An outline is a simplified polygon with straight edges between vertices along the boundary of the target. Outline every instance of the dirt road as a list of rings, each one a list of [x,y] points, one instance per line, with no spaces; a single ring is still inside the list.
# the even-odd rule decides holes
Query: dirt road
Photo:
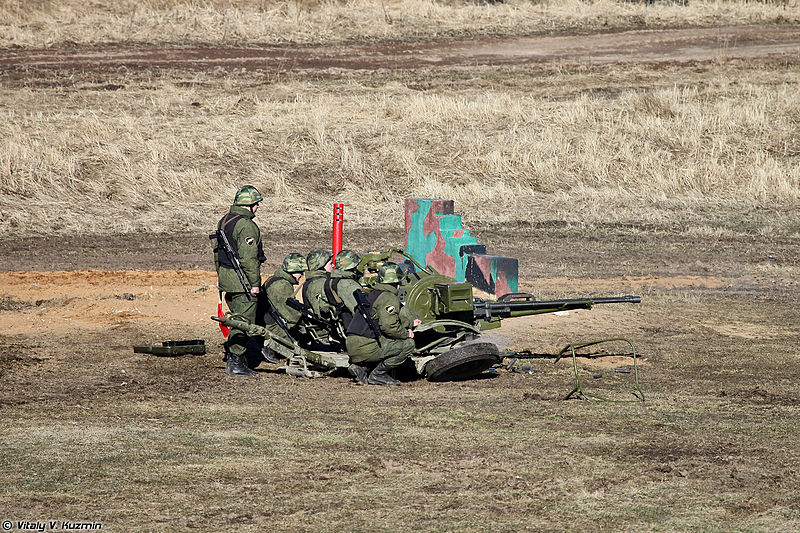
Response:
[[[589,35],[566,35],[503,39],[480,39],[463,41],[419,42],[321,47],[293,46],[244,48],[128,48],[120,46],[0,51],[0,69],[32,68],[88,70],[168,68],[202,70],[217,68],[255,70],[270,72],[306,71],[329,72],[389,69],[417,69],[429,67],[471,67],[504,65],[553,64],[673,63],[719,61],[734,59],[779,58],[794,63],[800,56],[800,25],[781,26],[752,26],[628,31]]]

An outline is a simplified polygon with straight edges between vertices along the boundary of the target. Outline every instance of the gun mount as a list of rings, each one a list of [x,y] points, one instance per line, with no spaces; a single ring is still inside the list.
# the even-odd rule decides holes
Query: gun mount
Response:
[[[390,260],[395,253],[405,257],[404,269],[406,273],[401,282],[399,293],[402,302],[421,318],[423,323],[414,329],[415,352],[412,356],[417,372],[431,381],[449,381],[471,378],[501,361],[500,349],[494,344],[479,340],[483,331],[499,327],[504,319],[578,309],[590,309],[597,304],[641,303],[640,296],[594,297],[541,301],[526,293],[513,293],[504,295],[495,300],[485,300],[474,295],[472,285],[441,274],[432,267],[423,267],[401,249],[393,248],[385,252],[364,254],[357,270],[363,275],[361,284],[368,288],[371,284],[370,271],[375,271],[381,262]],[[347,354],[323,354],[307,350],[282,338],[270,337],[264,328],[228,318],[222,319],[211,317],[227,326],[242,329],[250,335],[267,336],[271,347],[280,353],[324,368],[328,373],[347,366]]]
[[[374,254],[364,254],[358,270],[364,273],[397,254],[405,258],[406,275],[402,281],[399,293],[405,305],[410,307],[424,322],[414,330],[415,352],[412,357],[419,373],[432,381],[443,381],[464,379],[477,375],[500,361],[500,351],[493,343],[479,341],[481,333],[500,326],[503,319],[579,309],[590,309],[597,304],[641,303],[640,296],[594,297],[541,301],[526,293],[514,293],[503,295],[495,301],[482,299],[474,295],[472,285],[441,274],[431,266],[423,267],[401,249],[394,248],[385,252]]]

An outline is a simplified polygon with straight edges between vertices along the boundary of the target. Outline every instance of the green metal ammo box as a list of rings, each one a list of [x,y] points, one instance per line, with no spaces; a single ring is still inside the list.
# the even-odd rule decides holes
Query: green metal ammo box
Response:
[[[447,283],[434,283],[435,303],[437,310],[437,315],[470,311],[470,313],[473,309],[473,304],[472,285],[468,283],[458,282],[451,282]]]

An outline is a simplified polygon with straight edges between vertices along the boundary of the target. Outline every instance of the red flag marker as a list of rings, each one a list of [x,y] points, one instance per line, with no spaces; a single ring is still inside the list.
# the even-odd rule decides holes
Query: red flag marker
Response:
[[[220,294],[218,306],[218,313],[217,315],[220,319],[225,317],[223,310],[221,292]],[[221,323],[218,323],[221,331],[226,340],[229,335],[229,328]]]

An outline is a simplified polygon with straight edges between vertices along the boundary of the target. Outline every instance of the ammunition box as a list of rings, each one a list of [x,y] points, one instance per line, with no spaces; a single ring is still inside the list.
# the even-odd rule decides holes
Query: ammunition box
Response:
[[[438,315],[463,312],[473,312],[473,304],[472,285],[468,283],[458,282],[450,282],[448,283],[438,283],[434,284],[434,304]]]
[[[161,346],[150,345],[140,346],[133,346],[134,353],[141,353],[150,354],[158,356],[177,356],[190,354],[197,355],[202,355],[206,353],[206,348],[204,340],[189,340],[185,341],[164,341]]]

